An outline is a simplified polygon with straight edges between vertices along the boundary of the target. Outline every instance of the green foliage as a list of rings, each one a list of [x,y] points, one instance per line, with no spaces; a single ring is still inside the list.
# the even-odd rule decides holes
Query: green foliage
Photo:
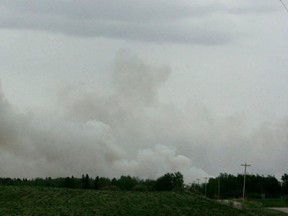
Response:
[[[95,179],[90,178],[88,174],[84,175],[80,178],[68,177],[51,179],[53,178],[20,179],[0,178],[0,215],[108,215],[205,215],[247,215],[245,212],[221,205],[203,197],[200,193],[204,191],[204,185],[192,184],[190,189],[193,193],[187,192],[187,186],[184,190],[184,186],[183,175],[179,172],[174,173],[167,173],[156,180],[147,179],[143,180],[129,176],[123,176],[111,179],[97,176]],[[288,174],[282,175],[282,188],[279,181],[273,176],[247,175],[246,182],[246,192],[249,198],[260,198],[265,193],[266,198],[273,197],[280,197],[288,183]],[[210,179],[207,185],[207,195],[212,198],[218,198],[218,187],[220,182],[221,198],[242,197],[243,175],[234,176],[226,173],[214,178]],[[271,210],[264,209],[263,206],[276,207],[288,207],[287,197],[282,199],[260,199],[256,202],[247,201],[246,205],[250,215],[272,215],[276,216],[284,215]]]
[[[80,178],[71,177],[47,178],[24,179],[0,178],[0,185],[13,186],[30,186],[53,187],[81,189],[107,190],[142,191],[184,191],[184,185],[183,176],[179,171],[174,173],[167,173],[155,180],[148,179],[144,180],[129,176],[122,176],[118,178],[109,179],[109,178],[97,176],[95,179],[90,178],[88,174],[84,175]],[[284,195],[288,196],[288,175],[284,174],[282,177],[282,188],[279,181],[273,176],[247,175],[246,182],[246,194],[248,198],[276,198]],[[243,179],[243,175],[239,175],[235,176],[227,173],[222,173],[216,178],[211,178],[207,184],[207,194],[210,198],[237,198],[242,196]],[[193,183],[188,190],[194,193],[204,194],[205,185]],[[219,196],[219,183],[220,185],[220,197]]]
[[[243,180],[243,175],[239,175],[235,176],[230,174],[223,173],[225,174],[221,174],[217,178],[213,178],[209,180],[207,187],[207,192],[208,196],[213,198],[218,197],[219,189],[219,183],[220,185],[220,198],[237,198],[242,196]],[[248,198],[261,198],[265,196],[265,198],[281,197],[281,186],[279,181],[273,176],[269,176],[251,175],[246,175],[246,194]]]
[[[155,185],[154,184],[154,189],[158,191],[170,191],[174,189],[182,190],[184,186],[184,184],[183,175],[179,172],[175,172],[177,173],[168,173],[164,175],[157,179]]]
[[[106,187],[110,186],[111,184],[111,182],[109,178],[104,177],[100,177],[99,180],[99,185],[100,189]]]
[[[121,176],[119,180],[116,183],[117,186],[123,190],[130,191],[134,188],[137,184],[138,183],[136,178],[133,178],[129,176]]]
[[[287,214],[270,208],[273,207],[286,207],[284,202],[284,199],[278,199],[280,198],[276,199],[254,199],[238,200],[238,202],[241,202],[250,214],[250,215],[261,216],[286,216]]]
[[[100,187],[100,180],[99,176],[97,176],[94,181],[94,187],[92,187],[96,190],[98,190]]]
[[[87,176],[82,175],[81,182],[81,187],[84,189],[90,189],[91,188],[90,179],[88,174],[85,175]]]
[[[197,195],[191,193],[161,192],[145,192],[113,191],[91,190],[87,190],[40,187],[16,186],[0,186],[0,216],[13,215],[89,215],[139,215],[185,215],[204,216],[208,215],[219,216],[227,216],[231,215],[236,216],[240,215],[244,216],[249,215],[244,212],[215,202]]]
[[[288,196],[288,174],[285,173],[281,178],[282,182],[282,186],[284,195]]]
[[[286,198],[281,198],[275,199],[276,198],[272,199],[260,199],[256,201],[260,202],[263,207],[286,207],[287,209],[288,205],[288,199]]]
[[[70,178],[71,177],[67,177],[64,179],[62,187],[65,188],[75,188],[75,180],[73,176]]]

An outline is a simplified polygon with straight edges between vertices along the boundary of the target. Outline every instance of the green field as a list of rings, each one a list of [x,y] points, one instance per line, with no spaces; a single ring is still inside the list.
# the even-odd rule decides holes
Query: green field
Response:
[[[208,215],[215,216],[224,216],[251,215],[244,212],[215,202],[191,193],[185,192],[181,193],[175,192],[135,192],[113,191],[106,191],[84,190],[37,187],[0,186],[0,216],[9,215],[82,215],[148,215],[185,215],[204,216]]]
[[[102,215],[179,215],[185,215],[204,216],[208,215],[215,216],[243,216],[247,215],[262,216],[283,216],[287,214],[267,209],[265,207],[283,207],[287,206],[287,199],[281,199],[251,200],[244,201],[245,211],[238,210],[226,205],[220,204],[211,200],[195,194],[187,192],[142,192],[108,191],[104,191],[69,189],[43,187],[15,186],[0,186],[0,216],[11,215]]]
[[[258,201],[261,202],[262,206],[265,207],[288,207],[288,198],[284,198],[280,199],[262,199]]]
[[[244,200],[237,200],[240,202],[244,205],[247,210],[251,215],[268,216],[287,216],[287,214],[282,212],[269,209],[271,207],[287,207],[287,200],[285,199],[257,199],[255,200],[251,199],[253,200],[248,200],[242,201]]]

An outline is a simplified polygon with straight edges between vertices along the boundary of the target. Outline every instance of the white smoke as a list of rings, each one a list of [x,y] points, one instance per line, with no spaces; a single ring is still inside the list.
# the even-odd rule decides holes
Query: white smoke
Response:
[[[120,54],[115,60],[111,83],[106,89],[93,88],[94,91],[75,87],[66,89],[59,94],[58,104],[64,113],[60,119],[58,114],[49,114],[49,120],[31,115],[18,113],[5,99],[1,91],[0,106],[0,175],[15,177],[79,176],[84,173],[95,176],[117,177],[121,175],[130,175],[142,178],[156,178],[165,173],[179,171],[183,173],[186,183],[212,175],[217,175],[221,172],[234,172],[242,171],[239,164],[246,161],[253,164],[255,171],[271,174],[280,175],[284,173],[287,152],[286,148],[288,127],[287,120],[277,124],[271,125],[267,124],[257,128],[252,128],[245,116],[239,115],[230,116],[223,119],[216,116],[200,104],[190,102],[185,109],[181,110],[172,105],[162,103],[158,97],[159,90],[168,78],[171,72],[168,67],[151,66],[137,57]]]
[[[141,149],[138,152],[134,160],[129,161],[125,159],[118,160],[112,165],[118,170],[124,171],[126,175],[131,175],[138,176],[142,178],[155,178],[155,176],[160,176],[168,172],[175,172],[180,171],[184,175],[186,183],[190,181],[194,178],[202,178],[209,175],[200,169],[192,166],[190,159],[188,157],[181,155],[176,155],[176,151],[175,148],[168,147],[164,145],[157,144],[153,148]]]

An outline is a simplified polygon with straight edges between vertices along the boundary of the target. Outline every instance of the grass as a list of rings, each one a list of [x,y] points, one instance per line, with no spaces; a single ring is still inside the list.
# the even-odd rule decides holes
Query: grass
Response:
[[[242,201],[244,200],[237,200],[242,203],[250,214],[256,216],[287,216],[287,214],[282,212],[270,209],[268,208],[271,207],[287,207],[287,205],[285,199],[259,199],[255,200],[248,200]]]
[[[282,198],[280,199],[263,199],[259,200],[263,206],[264,207],[288,207],[288,198]]]
[[[220,204],[205,198],[188,192],[179,193],[175,192],[137,192],[107,191],[79,190],[52,188],[32,187],[0,186],[0,216],[11,215],[87,215],[140,215],[175,215],[212,216],[240,216],[251,215],[240,210],[235,209],[225,205]]]
[[[249,212],[251,215],[256,216],[287,216],[287,214],[279,211],[268,209],[263,208],[261,209],[250,209]]]

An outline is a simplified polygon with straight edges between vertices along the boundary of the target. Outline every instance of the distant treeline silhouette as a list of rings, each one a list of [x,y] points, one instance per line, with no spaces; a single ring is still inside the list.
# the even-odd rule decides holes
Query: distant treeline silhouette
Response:
[[[155,180],[148,179],[142,180],[137,177],[125,176],[121,176],[120,178],[116,178],[110,179],[111,178],[101,177],[91,178],[88,174],[84,175],[80,178],[73,177],[68,177],[50,178],[52,177],[42,178],[29,179],[11,178],[0,178],[0,185],[31,186],[53,187],[68,188],[83,189],[106,190],[143,191],[164,191],[179,190],[183,190],[184,184],[183,176],[179,171],[174,173],[167,173]]]
[[[205,194],[205,187],[206,189],[206,195],[211,198],[237,198],[242,196],[243,179],[243,175],[239,174],[236,176],[230,174],[224,173],[215,178],[210,178],[206,185],[204,183],[200,184],[195,182],[190,185],[184,185],[183,175],[179,172],[167,173],[155,180],[149,179],[142,180],[137,177],[126,176],[122,176],[119,178],[111,178],[101,177],[91,178],[88,174],[84,175],[80,178],[73,177],[68,177],[50,178],[52,177],[31,179],[7,178],[0,178],[0,185],[11,186],[32,186],[51,187],[98,190],[112,190],[135,191],[169,191],[173,190],[178,191],[188,190],[193,192]],[[246,194],[248,198],[265,198],[288,197],[288,174],[284,174],[281,179],[281,182],[273,176],[253,175],[246,175]]]
[[[284,174],[281,179],[281,183],[276,177],[270,175],[266,176],[260,175],[246,175],[246,197],[251,198],[275,198],[279,197],[288,196],[288,175]],[[239,174],[235,176],[230,174],[225,173],[221,173],[218,177],[214,178],[210,178],[206,186],[206,191],[207,195],[211,198],[237,198],[242,197],[243,187],[243,181],[244,175]],[[204,194],[205,183],[198,185],[200,184],[193,183],[190,188],[195,191],[200,191]]]

